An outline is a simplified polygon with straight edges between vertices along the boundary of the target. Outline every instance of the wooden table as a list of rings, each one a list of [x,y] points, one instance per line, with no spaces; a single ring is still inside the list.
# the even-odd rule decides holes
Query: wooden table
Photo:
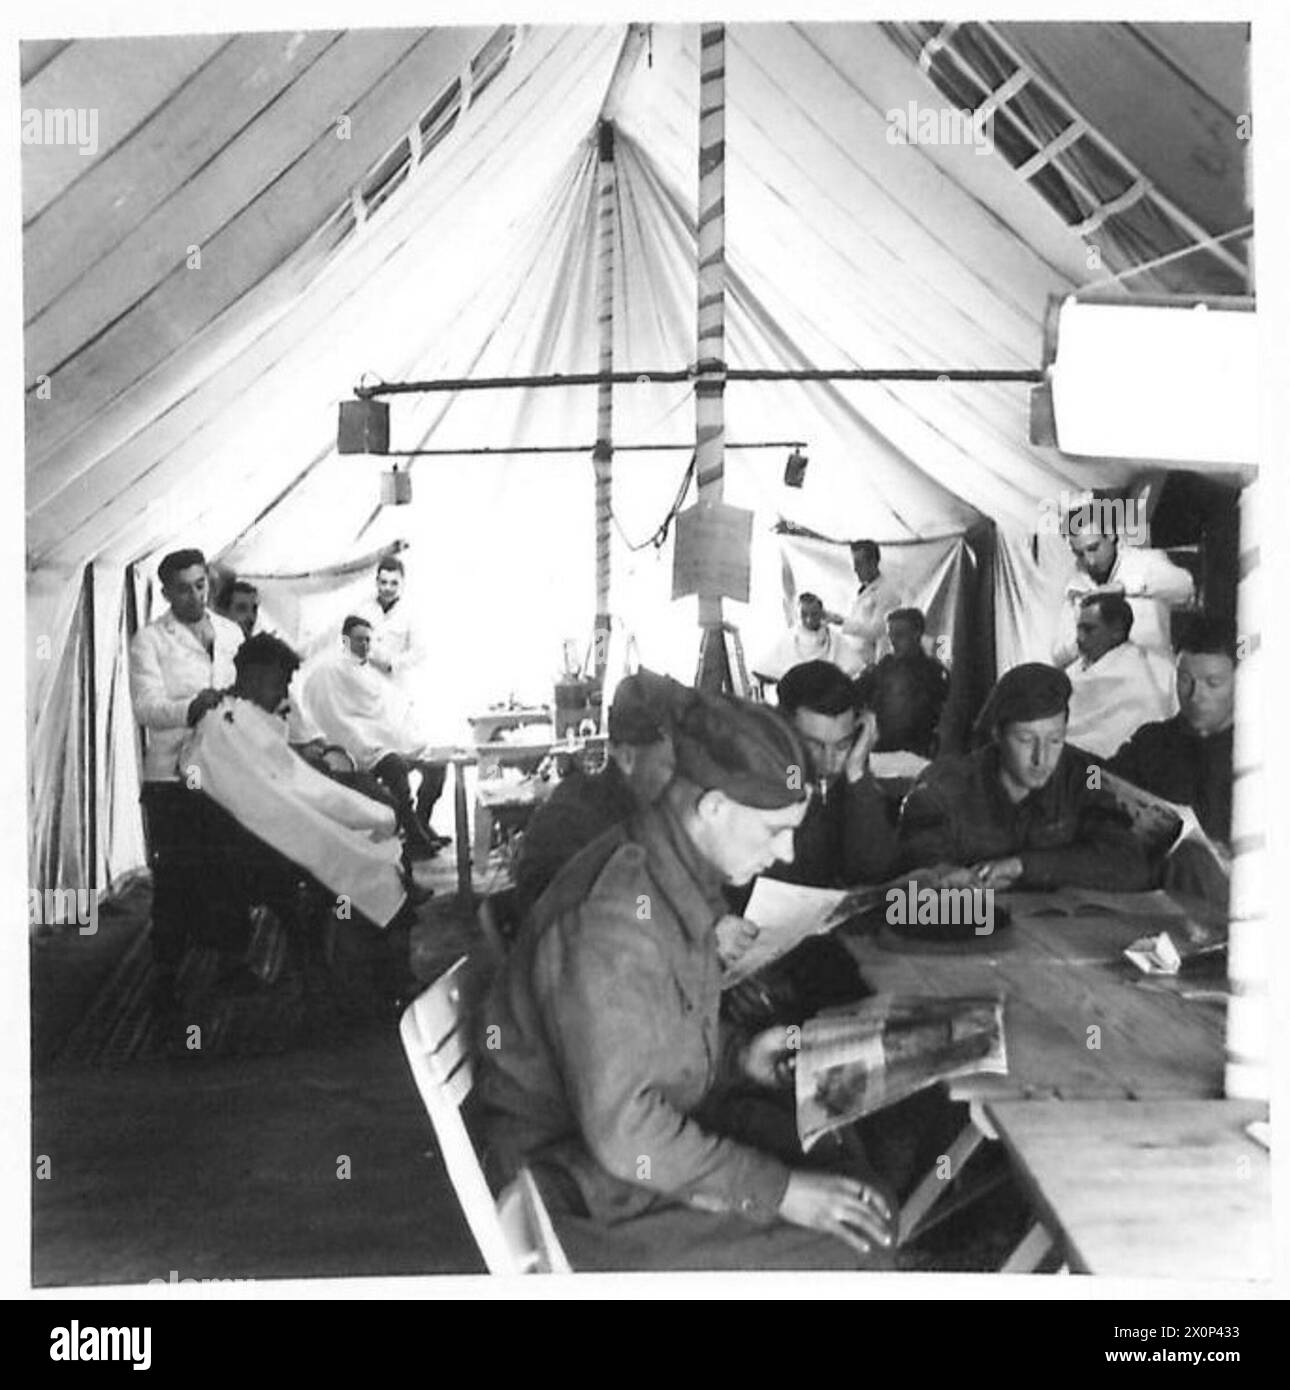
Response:
[[[1103,1275],[1211,1279],[1268,1279],[1272,1272],[1270,1153],[1244,1131],[1249,1122],[1267,1118],[1265,1103],[1221,1100],[1092,1101],[1064,1102],[989,1102],[985,1111],[1027,1189],[1040,1223],[1023,1244],[1028,1258],[1037,1261],[1055,1241],[1073,1271]]]
[[[975,1077],[951,1084],[954,1098],[1078,1098],[1217,1097],[1222,1090],[1224,1012],[1221,1007],[1189,999],[1141,974],[1121,953],[1134,939],[1183,920],[1165,915],[1049,917],[1042,914],[1056,902],[1071,898],[1027,892],[999,897],[1013,912],[1013,924],[999,935],[999,950],[970,954],[899,953],[884,948],[875,937],[842,936],[867,984],[878,991],[941,996],[980,994],[1003,997],[1009,1074],[1001,1077]]]
[[[1013,913],[1012,925],[1000,936],[998,949],[969,954],[899,953],[884,948],[875,937],[842,936],[867,984],[876,990],[908,995],[990,995],[1003,998],[1009,1074],[972,1077],[949,1083],[950,1097],[969,1102],[969,1122],[949,1149],[949,1176],[956,1176],[981,1143],[996,1136],[982,1107],[985,1101],[1054,1099],[1079,1100],[1214,1099],[1222,1094],[1224,1011],[1221,1006],[1186,998],[1179,990],[1142,975],[1121,953],[1136,938],[1180,924],[1179,916],[1103,913],[1075,916],[1046,916],[1055,904],[1072,902],[1070,893],[1000,896]],[[902,1237],[908,1240],[946,1186],[942,1173],[932,1173],[914,1190],[902,1213]]]
[[[487,745],[494,741],[499,733],[536,724],[553,724],[554,714],[550,706],[524,707],[517,706],[487,711],[480,714],[468,717],[472,739],[476,745]]]
[[[539,761],[549,754],[579,755],[589,748],[606,743],[605,736],[597,735],[588,738],[530,743],[491,742],[486,744],[438,747],[428,750],[428,761],[453,765],[454,773],[454,818],[456,858],[459,897],[464,904],[473,905],[472,865],[468,799],[465,778],[465,767],[496,768]]]

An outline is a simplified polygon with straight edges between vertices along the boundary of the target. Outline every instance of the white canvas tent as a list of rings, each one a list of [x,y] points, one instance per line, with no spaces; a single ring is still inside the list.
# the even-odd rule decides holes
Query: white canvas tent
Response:
[[[580,445],[561,455],[417,459],[412,507],[377,509],[378,461],[335,453],[336,407],[364,371],[392,380],[595,371],[594,227],[596,128],[612,96],[619,195],[614,324],[618,370],[674,369],[694,360],[697,27],[653,25],[639,57],[617,81],[628,25],[295,33],[27,43],[22,50],[23,110],[91,107],[100,113],[96,153],[37,142],[23,146],[27,408],[28,708],[32,883],[106,883],[144,861],[137,809],[137,749],[123,665],[127,634],[149,615],[149,581],[162,552],[193,543],[240,572],[278,577],[300,639],[319,640],[356,583],[351,565],[397,539],[408,542],[410,596],[433,618],[442,720],[512,691],[543,695],[565,637],[587,637],[593,613],[592,465],[595,390],[565,388],[396,398],[393,448]],[[1245,25],[731,25],[727,31],[727,360],[731,367],[1037,368],[1048,299],[1150,265],[1119,282],[1119,293],[1247,293],[1245,166]],[[1035,533],[1041,504],[1062,491],[1125,484],[1141,462],[1074,460],[1029,444],[1025,385],[731,383],[725,396],[728,441],[805,440],[811,463],[803,490],[783,488],[781,452],[729,452],[725,498],[755,511],[751,604],[727,606],[752,646],[780,621],[786,548],[773,530],[781,519],[833,539],[875,536],[930,586],[966,562],[963,537],[993,524],[994,641],[1000,664],[1043,653],[1064,555]],[[671,505],[687,454],[639,451],[615,456],[613,612],[648,664],[691,676],[697,644],[693,600],[670,603],[670,544],[642,547]],[[615,443],[692,444],[693,388],[685,384],[634,384],[615,392]],[[892,141],[892,110],[994,104],[993,148]]]

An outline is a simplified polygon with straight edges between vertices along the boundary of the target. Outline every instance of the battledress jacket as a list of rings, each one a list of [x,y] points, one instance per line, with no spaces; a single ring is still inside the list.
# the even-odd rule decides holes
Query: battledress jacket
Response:
[[[1066,744],[1049,782],[1017,803],[1011,802],[1001,785],[999,751],[992,743],[972,753],[940,759],[925,770],[907,796],[901,812],[900,834],[905,865],[910,869],[946,862],[963,866],[1016,855],[1024,868],[1018,887],[1040,889],[1067,886],[1128,892],[1151,887],[1151,870],[1144,851],[1135,838],[1129,820],[1106,790],[1089,786],[1091,767],[1099,761]]]
[[[605,1225],[628,1221],[664,1203],[682,1203],[706,1213],[731,1213],[765,1226],[775,1222],[790,1170],[781,1159],[706,1128],[694,1114],[715,1090],[734,1080],[737,1037],[718,1017],[721,976],[714,926],[726,909],[718,875],[693,847],[680,822],[675,795],[667,794],[661,802],[594,840],[568,863],[533,909],[475,1021],[481,1118],[493,1176],[506,1181],[525,1163],[558,1170],[575,1184],[590,1218]]]

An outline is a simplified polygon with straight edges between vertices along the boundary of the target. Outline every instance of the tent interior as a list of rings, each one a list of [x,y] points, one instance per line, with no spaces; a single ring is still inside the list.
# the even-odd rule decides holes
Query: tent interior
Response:
[[[326,646],[380,550],[405,545],[409,596],[433,626],[433,685],[424,695],[445,743],[461,736],[465,715],[509,696],[547,701],[564,639],[589,640],[595,603],[592,462],[596,391],[584,387],[438,392],[393,398],[392,451],[539,447],[545,453],[410,456],[411,506],[379,505],[380,458],[337,453],[336,410],[358,382],[529,376],[597,370],[596,167],[599,123],[615,128],[614,368],[641,377],[613,391],[612,615],[620,653],[691,680],[698,648],[695,599],[671,600],[672,517],[694,435],[694,383],[647,379],[694,363],[698,28],[661,24],[224,34],[24,42],[23,110],[89,106],[98,113],[96,158],[67,143],[23,144],[29,788],[31,881],[110,885],[146,862],[138,810],[139,744],[128,701],[126,642],[157,611],[156,560],[181,544],[260,584],[265,619],[308,654]],[[1253,283],[1246,145],[1235,132],[1247,103],[1247,26],[1239,24],[732,24],[726,35],[726,357],[730,368],[1036,369],[1049,299],[1101,285],[1117,297],[1248,295]],[[732,381],[725,390],[725,501],[754,511],[750,600],[725,608],[750,651],[780,631],[792,593],[810,585],[837,607],[852,587],[843,540],[871,536],[942,632],[971,615],[970,651],[988,678],[1018,660],[1044,655],[1069,556],[1037,520],[1058,495],[1129,490],[1166,471],[1142,459],[1074,458],[1029,442],[1029,389],[1014,382]],[[991,147],[892,139],[892,111],[979,102],[995,93]],[[1232,511],[1233,479],[1222,474],[1179,481],[1171,545],[1195,546],[1205,523]],[[782,485],[783,449],[736,445],[798,442],[811,460],[805,487]],[[1210,543],[1218,599],[1229,604],[1234,529]]]
[[[354,1044],[163,1065],[143,975],[91,960],[143,957],[153,906],[141,802],[145,740],[130,698],[130,641],[166,609],[157,566],[173,550],[200,547],[215,577],[255,583],[262,623],[309,661],[336,650],[342,619],[371,594],[378,557],[397,553],[428,658],[416,705],[436,748],[465,748],[471,719],[503,707],[548,705],[573,653],[590,670],[601,616],[611,621],[603,694],[638,665],[696,684],[705,603],[676,586],[678,533],[701,488],[701,29],[697,24],[512,24],[27,40],[20,45],[26,450],[27,806],[29,885],[83,888],[133,919],[107,923],[94,947],[32,928],[33,1039],[44,992],[86,1038],[111,1013],[104,1046],[34,1049],[33,1143],[77,1175],[63,1187],[35,1185],[35,1283],[143,1280],[175,1248],[237,1275],[459,1272],[482,1264],[441,1163],[430,1209],[410,1211],[426,1130],[393,1027]],[[1258,473],[1251,460],[1063,452],[1045,418],[1060,309],[1073,303],[1252,310],[1255,295],[1248,23],[735,23],[724,26],[724,353],[722,501],[751,515],[746,600],[725,594],[722,612],[748,665],[784,634],[805,591],[839,614],[856,599],[850,543],[877,541],[883,570],[918,607],[952,677],[941,751],[961,751],[989,686],[1018,662],[1049,661],[1074,560],[1057,518],[1089,496],[1133,502],[1149,523],[1132,537],[1191,571],[1198,607],[1228,619],[1254,609]],[[456,898],[437,897],[433,972],[411,952],[420,988],[484,934],[460,835]],[[370,1185],[324,1219],[301,1156],[360,1148]],[[339,408],[370,391],[390,409],[387,451],[341,450]],[[1011,1187],[1014,1208],[961,1267],[996,1269],[1030,1218]],[[1232,1076],[1220,1013],[1194,1025],[1204,1045],[1206,1104]],[[1154,400],[1169,395],[1169,372],[1147,354],[1129,373]],[[136,1071],[92,1072],[130,1028]],[[607,532],[595,482],[608,445],[613,478]],[[1262,857],[1261,835],[1232,836],[1233,863]],[[606,406],[593,379],[609,365],[620,376]],[[1083,989],[1075,973],[1056,971],[1053,993]],[[1256,824],[1257,797],[1239,793],[1245,826]],[[1136,1006],[1167,1007],[1116,978]],[[411,498],[384,501],[392,469]],[[414,903],[407,845],[398,890]],[[1238,715],[1249,753],[1261,726]],[[927,130],[927,112],[966,118]]]

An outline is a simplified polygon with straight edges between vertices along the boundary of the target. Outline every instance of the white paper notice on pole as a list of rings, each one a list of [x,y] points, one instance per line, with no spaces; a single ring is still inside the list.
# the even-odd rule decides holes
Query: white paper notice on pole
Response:
[[[676,521],[672,599],[694,594],[704,598],[726,597],[742,602],[748,602],[750,591],[750,555],[753,515],[751,511],[719,502],[697,504],[678,514]]]

